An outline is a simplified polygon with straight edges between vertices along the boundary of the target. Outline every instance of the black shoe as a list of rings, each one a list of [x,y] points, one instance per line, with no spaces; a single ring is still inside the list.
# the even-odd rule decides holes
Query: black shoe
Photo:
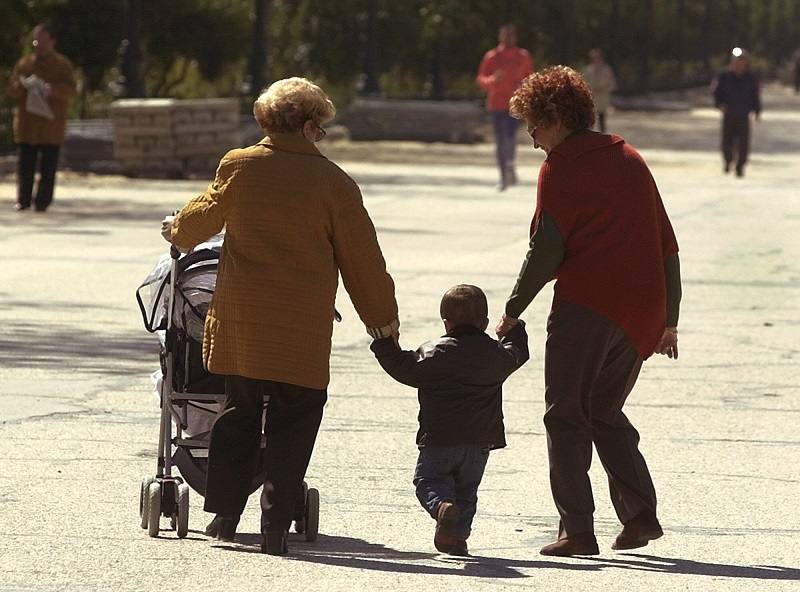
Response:
[[[239,517],[226,517],[218,514],[208,525],[205,530],[205,534],[208,536],[224,542],[234,542],[237,527],[239,521]]]
[[[723,170],[724,173],[726,174],[730,172],[731,163],[729,162],[725,162]]]
[[[743,177],[744,175],[744,167],[740,165],[736,167],[736,176],[739,177]]]
[[[261,553],[278,556],[285,555],[288,553],[287,532],[282,530],[280,531],[266,531],[262,532]]]
[[[30,205],[23,205],[19,203],[15,203],[13,207],[13,210],[18,212],[30,209]]]

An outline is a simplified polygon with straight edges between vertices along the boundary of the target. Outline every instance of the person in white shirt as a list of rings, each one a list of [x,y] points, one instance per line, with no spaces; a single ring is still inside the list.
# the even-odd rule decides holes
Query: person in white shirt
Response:
[[[583,77],[590,86],[594,96],[596,108],[596,118],[599,128],[602,133],[606,133],[606,112],[610,104],[611,93],[616,89],[616,81],[614,73],[611,67],[605,62],[603,54],[600,49],[592,49],[589,53],[590,62],[585,68],[583,72]]]

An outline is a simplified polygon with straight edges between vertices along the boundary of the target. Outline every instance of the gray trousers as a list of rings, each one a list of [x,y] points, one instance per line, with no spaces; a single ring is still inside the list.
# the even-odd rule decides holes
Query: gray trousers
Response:
[[[556,307],[548,319],[545,358],[545,388],[546,410],[544,417],[547,435],[551,489],[561,520],[561,527],[567,535],[593,531],[594,504],[588,472],[591,464],[593,443],[608,477],[611,498],[619,520],[624,523],[643,512],[656,513],[656,494],[646,463],[638,448],[639,434],[621,410],[637,379],[643,360],[623,330],[605,317],[586,308],[570,303],[562,303]]]

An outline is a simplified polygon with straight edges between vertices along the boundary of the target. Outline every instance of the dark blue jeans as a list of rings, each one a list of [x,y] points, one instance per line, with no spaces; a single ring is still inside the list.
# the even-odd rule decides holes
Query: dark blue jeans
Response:
[[[516,154],[516,141],[519,121],[504,111],[492,111],[491,113],[496,145],[496,157],[501,175],[504,179],[509,168],[514,166]]]
[[[482,479],[490,449],[480,445],[462,445],[458,446],[435,446],[425,447],[420,450],[413,481],[416,488],[416,495],[421,504],[435,520],[439,504],[444,501],[454,502],[460,510],[460,517],[457,527],[458,536],[465,540],[470,536],[472,522],[477,508],[477,490]]]

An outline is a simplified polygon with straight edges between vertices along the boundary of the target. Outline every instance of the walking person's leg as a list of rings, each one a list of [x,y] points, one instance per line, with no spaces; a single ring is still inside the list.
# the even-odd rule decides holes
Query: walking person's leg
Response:
[[[239,517],[243,511],[253,483],[253,478],[261,442],[264,388],[261,381],[238,376],[227,376],[225,380],[226,399],[221,413],[213,424],[210,436],[204,510],[215,514],[226,523],[220,531],[218,518],[209,527],[209,533],[225,540],[232,540]],[[217,531],[212,530],[217,522]]]
[[[517,185],[516,160],[517,138],[520,121],[509,114],[506,114],[507,153],[506,164],[506,172],[508,185]]]
[[[551,491],[560,516],[559,540],[540,551],[547,555],[586,555],[599,553],[593,528],[594,503],[588,473],[592,459],[591,394],[594,383],[602,368],[607,354],[607,343],[616,326],[604,317],[586,308],[569,303],[560,303],[551,314],[548,322],[545,355],[545,388],[546,410],[544,419],[547,435]]]
[[[477,492],[483,476],[489,455],[488,448],[477,445],[463,447],[462,457],[455,476],[455,501],[460,511],[460,515],[456,529],[457,535],[460,540],[466,541],[470,536],[472,523],[477,510],[478,497]],[[465,542],[463,548],[463,554],[467,554],[467,547]]]
[[[721,131],[721,147],[724,163],[724,171],[725,173],[729,172],[731,164],[733,160],[733,150],[734,128],[732,118],[726,115],[723,115]]]
[[[506,120],[508,116],[505,112],[494,111],[491,112],[493,128],[495,140],[495,151],[498,168],[500,175],[500,182],[498,189],[501,191],[505,190],[508,185],[508,180],[506,175],[507,141]]]
[[[57,145],[41,145],[40,175],[34,204],[36,211],[43,212],[47,209],[52,202],[53,198],[60,147]]]
[[[741,118],[737,123],[737,156],[738,154],[736,169],[737,176],[744,176],[744,168],[748,160],[750,148],[750,124],[749,117]]]
[[[592,396],[592,416],[593,438],[599,457],[608,476],[611,499],[620,522],[624,525],[642,514],[656,518],[656,493],[646,462],[639,449],[639,434],[622,411],[624,403],[635,385],[643,361],[626,335],[619,329],[619,335],[595,384]]]
[[[606,133],[606,111],[600,111],[596,113],[599,127],[599,131],[602,133]]]
[[[420,449],[413,480],[416,490],[416,496],[420,503],[437,523],[434,539],[434,545],[437,550],[449,553],[457,543],[456,527],[460,516],[460,509],[456,502],[456,487],[454,475],[460,459],[460,446],[430,446]]]
[[[265,427],[266,445],[264,461],[265,481],[261,499],[262,552],[273,554],[283,554],[287,552],[286,533],[294,516],[297,493],[301,486],[309,464],[323,414],[323,410],[327,397],[326,391],[271,381],[266,383],[269,400],[267,407]]]
[[[35,146],[27,144],[18,144],[18,151],[17,174],[17,202],[14,209],[21,210],[29,209],[31,205],[34,179],[37,161],[38,151]]]

